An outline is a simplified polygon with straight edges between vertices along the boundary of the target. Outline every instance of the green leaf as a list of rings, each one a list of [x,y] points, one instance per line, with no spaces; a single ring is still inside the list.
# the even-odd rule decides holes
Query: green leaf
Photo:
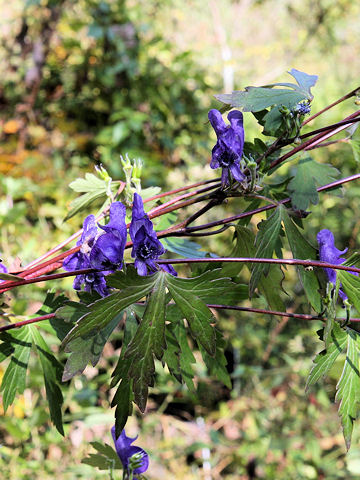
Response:
[[[283,213],[283,219],[286,235],[288,239],[292,254],[294,259],[304,259],[302,260],[310,259],[317,260],[317,251],[302,235],[292,220],[285,210]],[[306,270],[303,266],[297,266],[296,268],[308,299],[315,311],[319,313],[322,311],[322,304],[321,297],[319,293],[319,288],[320,288],[318,280],[314,272]]]
[[[160,273],[145,277],[139,276],[134,277],[134,273],[130,270],[129,275],[112,275],[108,282],[109,285],[119,288],[118,285],[123,285],[123,289],[97,301],[88,307],[89,313],[80,318],[72,329],[68,334],[63,341],[64,346],[74,339],[81,337],[85,339],[95,336],[111,322],[118,313],[147,295],[155,284]]]
[[[358,163],[360,162],[360,139],[354,139],[352,138],[349,142],[352,148],[353,153],[355,161]]]
[[[283,207],[278,207],[272,215],[266,220],[261,221],[259,225],[258,224],[259,231],[256,237],[256,251],[255,258],[272,258],[274,250],[278,247],[280,239],[282,214]],[[257,286],[262,274],[266,275],[270,268],[269,264],[259,264],[254,264],[250,281],[250,295],[252,296]]]
[[[306,390],[312,385],[316,383],[320,378],[325,376],[328,372],[332,366],[339,355],[345,348],[347,341],[347,334],[345,330],[341,329],[339,325],[335,323],[332,330],[331,335],[331,341],[328,347],[316,355],[315,359],[313,361],[314,365],[311,370],[306,384]]]
[[[175,335],[174,331],[176,327],[176,323],[170,323],[166,329],[166,343],[167,347],[164,352],[163,361],[167,366],[171,375],[177,379],[182,384],[182,378],[180,364],[180,347]]]
[[[70,204],[72,208],[66,216],[64,220],[65,221],[71,218],[79,212],[86,208],[93,202],[97,199],[102,197],[106,197],[109,190],[109,182],[101,179],[94,175],[90,173],[85,173],[85,179],[79,178],[74,181],[69,185],[74,191],[79,192],[84,192],[84,194],[77,198],[73,200]],[[117,187],[118,186],[114,183],[110,188],[114,193]]]
[[[303,92],[290,89],[275,89],[263,87],[252,87],[250,86],[245,88],[245,91],[235,91],[230,94],[226,94],[214,95],[218,100],[232,107],[242,108],[244,112],[258,112],[274,105],[282,106],[282,105],[290,109],[290,110],[301,101],[307,99],[308,95]]]
[[[0,340],[6,344],[10,344],[13,350],[11,355],[10,362],[5,372],[0,389],[3,393],[3,404],[4,412],[6,412],[7,408],[13,403],[16,393],[22,394],[24,392],[26,384],[26,375],[30,352],[32,346],[30,330],[28,326],[25,326],[15,332],[10,333],[4,333],[0,335]]]
[[[183,316],[181,311],[177,305],[167,305],[167,318],[169,318],[169,311],[172,311],[172,320],[173,332],[176,339],[178,343],[180,350],[180,367],[181,377],[184,382],[190,391],[195,392],[195,387],[193,381],[195,374],[192,367],[192,364],[196,363],[196,360],[189,345],[187,334],[187,330],[184,324]],[[177,319],[176,323],[173,319],[174,315]]]
[[[87,337],[77,337],[66,344],[65,351],[71,355],[67,358],[62,378],[62,382],[66,382],[78,374],[81,374],[89,363],[93,366],[97,365],[104,347],[110,336],[113,331],[122,319],[123,312],[119,312],[107,325],[89,338]]]
[[[285,305],[283,301],[280,296],[280,292],[284,292],[282,285],[284,278],[284,274],[280,266],[276,265],[271,265],[269,270],[266,276],[262,275],[259,281],[258,286],[258,290],[265,298],[270,308],[276,311],[285,311],[286,309]]]
[[[88,312],[87,306],[81,303],[77,302],[67,301],[66,304],[59,308],[55,312],[55,318],[50,319],[50,323],[60,341],[62,341],[73,327],[73,324],[77,321]]]
[[[258,288],[259,292],[266,298],[267,302],[271,309],[279,311],[285,311],[285,306],[280,296],[282,289],[281,285],[284,277],[283,273],[280,267],[275,265],[271,265],[266,277],[266,279],[263,274],[259,279]],[[250,229],[239,225],[237,228],[237,239],[239,250],[239,257],[255,257],[255,235]],[[246,264],[250,271],[251,269],[251,264]]]
[[[63,403],[63,398],[60,386],[59,385],[61,377],[62,366],[54,356],[36,327],[30,324],[30,329],[34,344],[35,344],[38,352],[43,372],[46,394],[49,406],[51,420],[54,424],[61,435],[64,435],[61,407]]]
[[[115,413],[115,428],[116,436],[118,437],[125,426],[127,421],[128,417],[132,415],[133,408],[132,404],[133,398],[133,383],[132,379],[122,379],[113,398],[111,405],[112,407],[116,406]]]
[[[142,412],[145,410],[148,392],[148,387],[154,385],[154,377],[155,371],[154,356],[160,360],[166,347],[165,334],[165,314],[166,278],[167,274],[164,272],[159,272],[156,277],[156,281],[149,297],[143,318],[133,338],[126,349],[124,359],[129,361],[128,377],[133,378],[133,386],[134,400]]]
[[[359,337],[358,333],[350,329],[347,329],[347,348],[346,357],[342,374],[337,386],[337,391],[335,401],[340,403],[338,411],[341,419],[346,446],[348,450],[350,447],[353,428],[353,423],[357,416],[358,410],[358,404],[360,397],[360,383],[359,360],[360,337]]]
[[[305,211],[311,203],[315,205],[318,203],[319,197],[317,190],[317,185],[321,186],[334,181],[340,172],[330,165],[317,163],[311,157],[307,157],[300,160],[297,166],[297,170],[294,178],[289,182],[288,189],[294,208]]]
[[[316,83],[318,79],[318,75],[310,75],[295,69],[291,69],[288,73],[294,77],[302,91],[308,94],[308,98],[312,100],[313,96],[311,93],[311,87],[313,87]]]
[[[343,270],[337,270],[337,277],[340,281],[342,285],[342,288],[345,292],[350,302],[357,310],[360,314],[360,278],[350,273]]]
[[[191,333],[198,343],[203,346],[210,355],[214,355],[216,347],[214,328],[211,325],[215,320],[212,313],[202,300],[195,293],[204,292],[205,286],[202,281],[196,283],[197,278],[204,280],[204,275],[208,274],[212,275],[214,271],[207,272],[199,277],[191,279],[181,279],[168,275],[167,279],[169,292],[187,320],[188,321]]]
[[[102,444],[98,442],[92,442],[90,443],[98,453],[95,454],[91,453],[87,458],[83,459],[81,463],[87,464],[100,469],[101,470],[119,469],[123,469],[121,462],[116,452],[110,445],[106,444]]]
[[[224,352],[225,342],[222,335],[220,331],[216,329],[216,349],[215,356],[210,356],[200,345],[200,350],[204,361],[210,373],[216,377],[220,381],[228,388],[231,389],[232,385],[231,379],[228,372],[226,368],[227,362]]]
[[[136,317],[133,307],[126,308],[126,318],[123,341],[121,352],[118,362],[112,375],[112,380],[110,386],[111,389],[121,381],[113,398],[111,405],[112,407],[116,407],[115,412],[115,427],[116,435],[119,436],[133,410],[132,403],[133,398],[132,387],[132,380],[127,378],[121,378],[126,375],[129,368],[129,361],[124,359],[126,348],[134,336],[138,327],[138,323]]]

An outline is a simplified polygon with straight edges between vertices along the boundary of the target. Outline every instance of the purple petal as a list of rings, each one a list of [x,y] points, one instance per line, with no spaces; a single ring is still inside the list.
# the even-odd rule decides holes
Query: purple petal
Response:
[[[346,260],[340,256],[348,251],[347,247],[342,251],[335,247],[335,242],[333,233],[327,229],[322,229],[317,235],[317,239],[319,246],[319,254],[320,260],[329,263],[336,265],[342,264]],[[336,280],[337,274],[336,270],[329,268],[324,268],[327,275],[329,281],[334,285],[336,284]],[[346,294],[339,288],[339,295],[344,301],[348,298]],[[349,272],[354,275],[358,277],[358,273],[354,272]],[[340,282],[340,287],[342,286]]]
[[[217,136],[220,136],[226,132],[228,127],[226,125],[221,114],[218,110],[214,109],[213,109],[208,112],[208,118]]]
[[[144,472],[148,469],[149,464],[149,460],[148,455],[146,451],[140,447],[130,445],[138,438],[127,437],[123,429],[120,435],[116,440],[115,431],[115,426],[113,426],[111,430],[112,435],[115,445],[116,452],[120,459],[125,470],[128,470],[129,458],[135,454],[142,453],[142,462],[141,466],[135,469],[134,472],[136,474],[140,474]]]
[[[226,186],[228,183],[228,168],[223,168],[222,171],[222,176],[221,178],[222,186]]]
[[[220,164],[219,159],[223,153],[223,148],[219,145],[218,141],[214,147],[213,146],[212,153],[212,159],[210,165],[210,166],[212,169],[216,169],[220,167]]]
[[[126,238],[120,238],[112,233],[106,233],[98,238],[93,247],[90,254],[90,260],[91,266],[100,270],[114,270],[121,267],[122,263],[126,240]]]
[[[126,213],[126,207],[120,202],[113,202],[110,207],[110,218],[108,224],[103,226],[99,227],[105,231],[105,232],[110,233],[121,238],[125,238],[126,242],[126,234],[127,236],[126,229],[125,219]]]
[[[90,215],[85,218],[85,219],[83,223],[83,231],[80,239],[77,243],[77,245],[80,245],[84,243],[90,243],[92,239],[93,240],[94,240],[97,234],[97,227],[94,215]]]
[[[8,273],[8,269],[7,268],[4,264],[0,262],[0,272],[4,273]]]
[[[143,260],[136,259],[134,263],[134,265],[137,270],[138,275],[142,276],[146,276],[147,274],[147,266],[146,262],[142,261]]]
[[[243,142],[244,141],[244,137],[243,118],[243,113],[237,110],[234,110],[229,113],[227,117],[234,132],[241,137]]]
[[[236,181],[241,182],[246,178],[242,171],[241,170],[240,166],[237,164],[235,163],[230,166],[230,170],[233,176]]]
[[[146,214],[144,210],[142,197],[138,194],[136,193],[134,194],[133,205],[132,214],[132,218],[136,220],[144,218]]]
[[[162,270],[174,276],[177,276],[178,274],[174,268],[171,264],[161,264],[159,265]]]

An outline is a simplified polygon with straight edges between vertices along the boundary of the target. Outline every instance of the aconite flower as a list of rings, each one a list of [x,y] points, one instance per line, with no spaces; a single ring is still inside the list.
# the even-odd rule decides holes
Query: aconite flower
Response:
[[[241,182],[245,180],[245,176],[241,169],[240,162],[243,153],[244,141],[243,114],[237,110],[231,111],[227,117],[231,125],[226,125],[220,112],[215,109],[211,109],[208,114],[209,121],[214,129],[217,136],[217,142],[212,150],[212,159],[210,165],[212,169],[222,168],[222,185],[225,186],[229,184],[229,176],[231,175],[236,181]]]

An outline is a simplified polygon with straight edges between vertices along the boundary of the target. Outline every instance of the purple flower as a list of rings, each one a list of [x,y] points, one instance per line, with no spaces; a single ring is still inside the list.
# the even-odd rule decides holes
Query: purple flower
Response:
[[[84,221],[83,226],[83,231],[81,237],[76,245],[81,247],[79,251],[66,258],[63,263],[63,268],[67,271],[73,271],[83,269],[92,268],[90,261],[90,253],[92,248],[93,248],[98,231],[94,215],[88,215]],[[76,290],[81,290],[82,285],[84,284],[84,290],[90,292],[94,290],[103,296],[107,295],[108,293],[104,276],[100,271],[95,273],[83,274],[75,276],[73,287]]]
[[[293,108],[294,113],[296,113],[300,115],[305,115],[310,113],[311,111],[311,105],[307,103],[301,102],[300,102]]]
[[[222,185],[225,186],[229,184],[229,171],[236,181],[241,182],[246,178],[241,169],[240,162],[243,153],[244,141],[243,114],[237,110],[231,111],[227,117],[231,125],[226,125],[220,112],[215,109],[211,109],[208,114],[209,121],[214,129],[217,136],[217,142],[212,151],[212,159],[210,165],[212,169],[222,168]]]
[[[106,233],[98,237],[90,252],[90,262],[92,267],[103,271],[105,275],[121,268],[122,265],[127,233],[125,221],[126,209],[124,205],[120,202],[113,202],[110,207],[110,220],[108,224],[104,226],[100,226]]]
[[[1,263],[2,262],[0,259],[0,273],[8,273],[8,270],[6,266]],[[5,280],[0,280],[0,284],[1,283]]]
[[[133,243],[132,256],[135,260],[134,264],[138,274],[144,276],[148,274],[148,269],[151,271],[155,271],[159,268],[155,262],[161,255],[165,253],[165,249],[158,239],[152,223],[148,216],[144,211],[143,202],[141,196],[135,193],[133,203],[132,218],[129,230],[130,236]],[[176,276],[177,273],[171,265],[161,265],[161,268],[165,271]]]
[[[332,232],[327,229],[322,229],[317,235],[317,239],[319,246],[319,252],[320,260],[329,263],[337,265],[344,263],[345,259],[340,256],[347,252],[348,248],[346,248],[342,251],[338,250],[335,246],[334,236]],[[337,274],[335,270],[330,268],[324,268],[327,275],[329,281],[335,286],[336,282],[336,276]],[[348,298],[346,294],[339,288],[339,295],[344,301]],[[355,272],[349,272],[357,276],[359,275]]]
[[[140,447],[133,446],[131,445],[138,437],[132,438],[126,436],[125,430],[122,430],[120,435],[116,440],[115,431],[115,426],[113,426],[111,430],[112,435],[115,445],[116,452],[120,459],[122,463],[123,467],[127,474],[131,474],[130,469],[135,475],[144,473],[148,469],[149,463],[148,453]],[[140,478],[135,476],[134,475],[133,480],[137,480]],[[131,468],[132,466],[136,466],[136,468]]]
[[[122,266],[123,257],[127,234],[125,220],[126,210],[124,205],[120,202],[113,202],[110,207],[110,219],[108,224],[99,227],[106,232],[99,235],[94,215],[89,215],[85,220],[83,226],[83,232],[76,246],[81,246],[80,250],[66,258],[63,263],[63,268],[68,271],[72,271],[81,269],[94,268],[100,271],[91,273],[78,275],[76,276],[73,284],[73,288],[80,291],[83,284],[85,291],[96,291],[102,296],[108,295],[108,291],[105,279],[105,275],[113,272]]]

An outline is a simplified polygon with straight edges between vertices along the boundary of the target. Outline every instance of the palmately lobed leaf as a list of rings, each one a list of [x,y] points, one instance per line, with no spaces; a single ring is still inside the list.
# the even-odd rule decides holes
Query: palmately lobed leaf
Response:
[[[292,201],[292,205],[297,209],[306,211],[310,204],[316,205],[318,203],[319,197],[317,190],[317,185],[320,186],[333,182],[339,175],[339,171],[333,166],[326,164],[322,164],[314,161],[311,157],[307,156],[299,161],[295,175],[288,184],[288,189]]]

